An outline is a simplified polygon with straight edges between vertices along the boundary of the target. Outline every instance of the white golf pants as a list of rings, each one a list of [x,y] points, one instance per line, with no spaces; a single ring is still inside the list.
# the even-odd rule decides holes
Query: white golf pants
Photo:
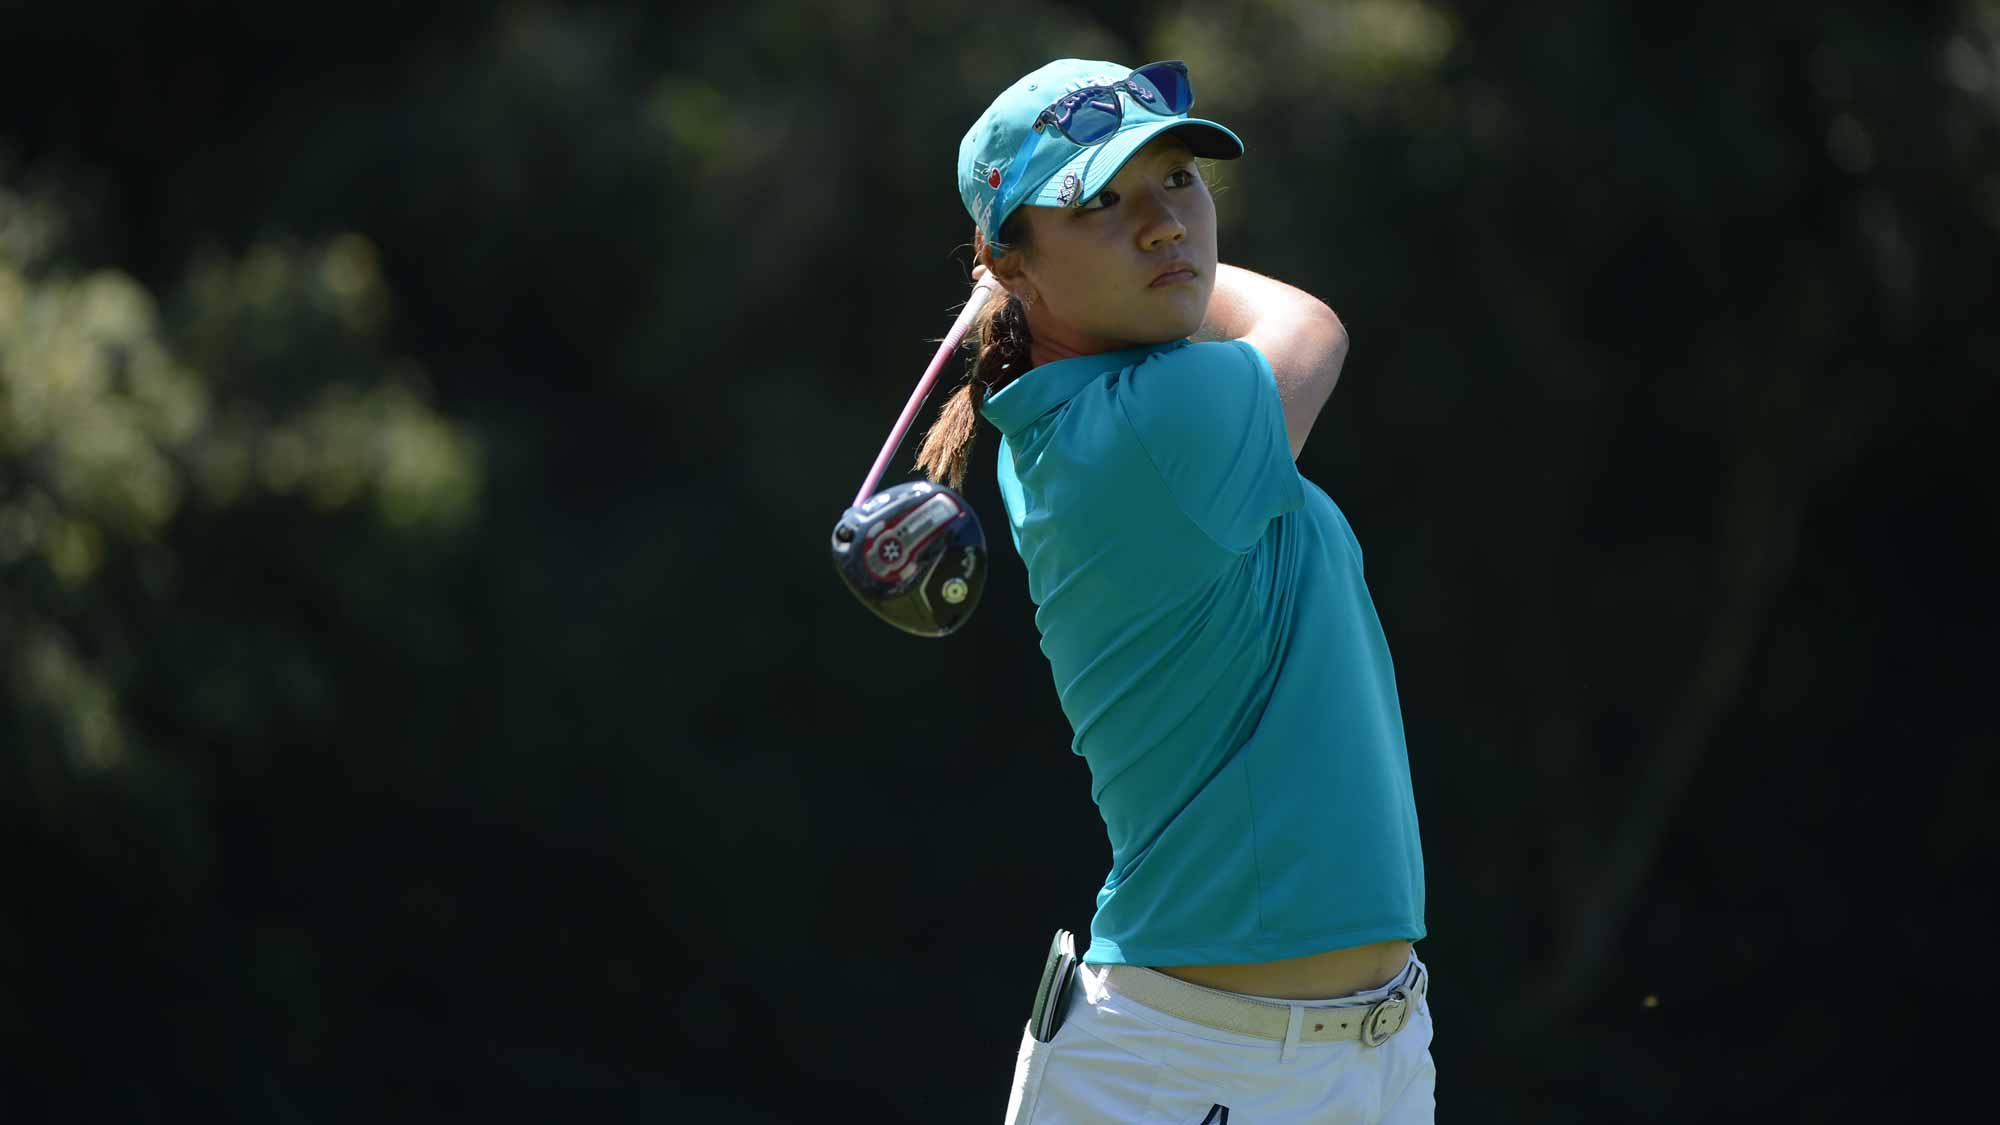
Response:
[[[1430,1056],[1432,1024],[1426,996],[1399,1032],[1377,1047],[1355,1041],[1283,1042],[1211,1027],[1142,1005],[1108,988],[1104,967],[1081,964],[1070,992],[1064,1020],[1052,1042],[1040,1043],[1024,1032],[1006,1116],[1007,1125],[1275,1125],[1282,1123],[1428,1125],[1434,1120],[1435,1067]],[[1325,1008],[1366,1008],[1390,993],[1394,983],[1335,1000],[1300,1003],[1307,1015]]]

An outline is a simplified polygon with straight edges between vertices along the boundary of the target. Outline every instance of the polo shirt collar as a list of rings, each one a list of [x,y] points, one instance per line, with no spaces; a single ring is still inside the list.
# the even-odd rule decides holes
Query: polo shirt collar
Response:
[[[1179,339],[1129,349],[1053,361],[1034,368],[1018,377],[999,391],[987,394],[980,408],[981,414],[1007,435],[1012,435],[1071,398],[1089,384],[1107,373],[1135,365],[1154,355],[1186,346],[1190,341]]]

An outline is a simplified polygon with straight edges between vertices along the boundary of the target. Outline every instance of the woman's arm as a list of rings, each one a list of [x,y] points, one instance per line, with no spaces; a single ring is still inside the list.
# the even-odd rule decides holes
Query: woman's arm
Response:
[[[1245,340],[1257,348],[1272,366],[1280,394],[1292,456],[1296,459],[1339,376],[1350,343],[1344,325],[1325,303],[1292,286],[1234,266],[1219,263],[1213,292],[1198,339]]]

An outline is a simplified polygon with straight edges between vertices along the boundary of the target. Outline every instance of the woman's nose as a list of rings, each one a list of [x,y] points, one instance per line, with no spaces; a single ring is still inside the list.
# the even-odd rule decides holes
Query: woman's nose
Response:
[[[1163,200],[1154,199],[1149,204],[1150,210],[1141,229],[1140,244],[1149,249],[1183,239],[1186,234],[1186,228],[1180,221],[1173,207]]]

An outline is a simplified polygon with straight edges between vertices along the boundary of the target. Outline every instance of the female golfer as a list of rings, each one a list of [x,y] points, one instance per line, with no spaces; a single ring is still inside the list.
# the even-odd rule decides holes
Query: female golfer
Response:
[[[1215,209],[1197,158],[1235,159],[1243,145],[1226,127],[1187,116],[1194,95],[1187,67],[1059,59],[1004,90],[964,136],[956,172],[973,221],[977,272],[1005,286],[980,321],[974,370],[927,434],[918,460],[932,479],[959,486],[980,415],[999,429],[998,481],[1056,687],[1110,838],[1113,865],[1098,896],[1088,949],[1054,1020],[1032,1019],[1018,1058],[1007,1120],[1032,1123],[1430,1122],[1434,1111],[1427,973],[1411,946],[1426,934],[1419,834],[1390,655],[1363,576],[1361,549],[1339,509],[1294,466],[1348,351],[1347,333],[1330,308],[1298,289],[1218,262]]]

